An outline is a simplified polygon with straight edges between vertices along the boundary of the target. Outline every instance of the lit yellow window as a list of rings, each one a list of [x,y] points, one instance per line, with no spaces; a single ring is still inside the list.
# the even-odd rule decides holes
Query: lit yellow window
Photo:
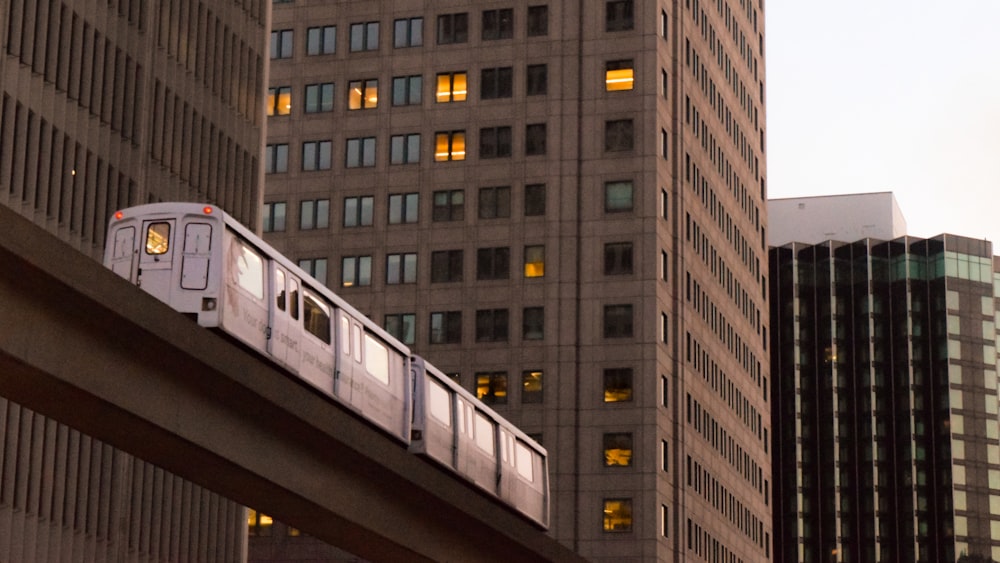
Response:
[[[147,230],[146,253],[150,255],[161,255],[166,253],[169,249],[170,229],[170,224],[165,222],[160,222],[149,225]]]
[[[437,81],[436,98],[438,103],[465,101],[467,96],[467,75],[464,71],[454,73],[446,73],[437,75]]]
[[[631,465],[632,451],[632,435],[629,433],[613,433],[604,435],[604,465],[610,467],[626,467]]]
[[[275,87],[269,89],[267,112],[267,116],[278,115],[289,115],[291,110],[291,87]]]
[[[373,79],[367,80],[350,81],[349,86],[349,110],[370,109],[377,107],[378,97],[378,81]]]
[[[543,277],[545,268],[544,246],[527,246],[525,249],[525,255],[524,274],[526,278]]]
[[[464,131],[453,131],[451,132],[437,132],[435,138],[435,160],[440,162],[444,161],[465,160],[465,135]]]
[[[261,513],[252,509],[248,509],[248,535],[253,536],[270,536],[273,523],[273,519],[271,517]]]
[[[603,529],[607,532],[629,532],[632,528],[632,504],[631,499],[605,499],[603,505],[604,505],[603,516]]]
[[[611,91],[632,90],[634,82],[634,73],[633,62],[630,60],[612,61],[607,63],[606,72],[606,90]]]

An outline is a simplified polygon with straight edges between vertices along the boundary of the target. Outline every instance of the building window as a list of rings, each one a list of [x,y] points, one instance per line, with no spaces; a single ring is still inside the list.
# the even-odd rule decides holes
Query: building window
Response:
[[[333,110],[334,83],[308,84],[305,89],[305,113],[310,113],[329,112]]]
[[[668,99],[669,89],[670,87],[669,76],[666,70],[661,69],[661,83],[660,85],[661,95],[664,99]]]
[[[330,208],[328,199],[319,199],[317,200],[304,200],[300,202],[300,230],[325,229],[329,227],[329,212]]]
[[[444,251],[434,251],[431,255],[431,283],[437,283],[458,282],[463,280],[463,250],[448,250]]]
[[[627,467],[632,465],[633,441],[632,433],[604,433],[603,438],[604,462],[605,467]]]
[[[663,159],[669,159],[669,139],[667,131],[665,129],[661,129],[660,136],[660,152]]]
[[[487,68],[482,70],[481,77],[481,99],[489,99],[508,98],[512,97],[512,79],[513,67],[500,67],[498,68]]]
[[[449,191],[437,191],[433,193],[433,198],[432,221],[459,221],[464,220],[464,191],[460,190],[453,190]]]
[[[632,90],[634,86],[634,69],[633,60],[622,60],[610,61],[606,63],[606,75],[605,79],[607,91],[613,91]]]
[[[477,397],[486,404],[507,404],[507,372],[476,372]]]
[[[353,138],[347,140],[346,156],[346,165],[348,168],[361,167],[372,167],[375,165],[376,145],[376,141],[375,137],[366,137],[362,138]]]
[[[505,218],[510,217],[510,186],[480,188],[479,193],[478,217],[482,219]]]
[[[529,124],[526,126],[525,145],[525,154],[529,156],[534,155],[544,155],[546,152],[546,123],[539,124]]]
[[[325,285],[327,282],[327,258],[315,258],[313,259],[305,259],[299,260],[297,264],[301,269],[321,283]]]
[[[416,223],[418,219],[419,197],[419,193],[409,193],[405,194],[393,194],[389,196],[389,224]]]
[[[508,319],[509,315],[507,309],[476,310],[476,342],[506,342],[508,339]]]
[[[496,247],[494,248],[482,248],[477,250],[477,280],[488,280],[509,279],[509,247]]]
[[[286,202],[273,202],[264,204],[263,215],[263,232],[281,232],[285,231],[286,211]]]
[[[415,342],[415,314],[411,313],[403,313],[399,314],[387,314],[384,318],[384,329],[391,335],[407,345],[413,345]]]
[[[355,23],[350,25],[350,51],[353,52],[377,50],[379,41],[379,22],[368,22],[364,23]]]
[[[422,77],[418,75],[409,76],[393,77],[393,85],[392,106],[419,105],[422,103]]]
[[[632,181],[624,180],[626,181],[614,181],[605,183],[605,212],[617,212],[632,211],[633,207],[633,185]]]
[[[619,402],[628,402],[632,400],[633,392],[633,370],[630,368],[611,368],[603,370],[604,394],[604,402],[608,403]]]
[[[268,537],[272,535],[273,525],[273,518],[269,516],[248,508],[248,535],[252,537]]]
[[[548,12],[547,5],[529,6],[527,16],[527,36],[530,37],[544,36],[548,34]]]
[[[269,87],[267,113],[268,116],[274,116],[289,115],[291,112],[291,86]]]
[[[448,132],[439,132],[435,133],[435,161],[440,162],[465,160],[466,151],[465,150],[465,131],[450,131]]]
[[[606,4],[606,31],[610,32],[615,31],[629,30],[633,29],[634,23],[633,4],[633,0],[608,0]]]
[[[450,311],[448,312],[432,312],[430,316],[430,344],[456,343],[460,343],[461,339],[461,311]]]
[[[391,254],[387,255],[386,283],[390,285],[399,284],[407,284],[416,283],[417,277],[417,253],[405,253],[403,254]]]
[[[667,505],[661,505],[660,509],[661,531],[661,535],[665,538],[669,537],[669,511]]]
[[[668,33],[669,29],[668,22],[669,22],[668,15],[665,10],[661,10],[660,19],[660,31],[661,37],[665,39],[668,38]]]
[[[378,79],[367,79],[365,80],[355,80],[349,82],[348,105],[349,110],[371,109],[377,107],[378,99]]]
[[[665,472],[669,472],[669,444],[667,440],[661,440],[661,470]]]
[[[512,136],[511,127],[507,126],[486,128],[480,129],[479,158],[491,158],[510,157],[512,153]]]
[[[440,73],[437,75],[436,98],[437,103],[445,103],[465,101],[467,97],[467,72],[462,72]]]
[[[526,95],[543,95],[547,94],[547,64],[536,64],[526,66]]]
[[[604,499],[603,504],[603,530],[606,532],[631,532],[633,523],[632,512],[632,503],[631,499]]]
[[[437,21],[437,43],[442,45],[449,44],[466,43],[468,40],[468,13],[458,13],[456,14],[449,14],[439,15]]]
[[[633,120],[629,119],[623,120],[611,120],[606,122],[605,131],[605,151],[624,151],[633,149],[634,139],[634,131]]]
[[[484,10],[482,14],[482,40],[486,40],[509,39],[513,37],[513,28],[514,24],[513,9]]]
[[[669,333],[669,316],[665,313],[661,312],[661,321],[660,334],[661,342],[668,343]]]
[[[543,277],[545,272],[545,249],[544,245],[532,245],[524,247],[524,276],[527,278]]]
[[[661,259],[660,270],[661,280],[668,281],[669,277],[669,261],[668,252],[661,250]]]
[[[342,258],[342,274],[341,287],[371,286],[371,272],[372,256],[347,256]]]
[[[543,372],[539,370],[522,371],[521,400],[522,404],[540,404],[544,402],[543,389]]]
[[[661,395],[661,406],[665,407],[669,407],[669,397],[670,385],[668,377],[665,375],[661,375],[660,387]],[[765,450],[766,452],[766,445]]]
[[[605,243],[604,250],[604,275],[619,275],[632,274],[633,270],[633,246],[631,242]]]
[[[329,170],[331,167],[331,156],[332,142],[327,139],[322,141],[308,141],[303,143],[302,150],[302,171]]]
[[[293,43],[293,30],[276,30],[271,32],[270,43],[270,59],[286,59],[292,57]]]
[[[604,305],[604,316],[603,333],[605,338],[620,338],[631,337],[633,334],[633,306],[629,304]]]
[[[266,148],[266,157],[265,165],[266,173],[270,174],[287,172],[288,168],[288,144],[269,144]]]
[[[390,164],[403,164],[418,163],[420,154],[420,134],[407,134],[405,135],[395,135],[390,138]]]
[[[400,48],[422,46],[422,30],[423,18],[417,17],[418,18],[400,19],[394,20],[394,48]]]
[[[523,340],[540,340],[544,339],[544,307],[527,307],[523,309],[522,336]]]
[[[524,196],[524,216],[541,216],[545,215],[546,201],[546,189],[545,184],[530,184],[525,185]]]
[[[310,56],[333,54],[336,52],[336,26],[311,27],[307,28],[307,55]]]
[[[373,196],[361,196],[359,197],[349,197],[344,199],[344,227],[372,226],[373,222]]]

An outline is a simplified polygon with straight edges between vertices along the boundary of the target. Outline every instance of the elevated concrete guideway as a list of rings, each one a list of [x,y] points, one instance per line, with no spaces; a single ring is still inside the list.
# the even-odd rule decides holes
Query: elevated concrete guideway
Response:
[[[426,461],[405,452],[405,448],[247,350],[193,323],[7,208],[0,205],[0,394],[248,506],[254,507],[327,542],[374,561],[585,561],[574,553],[511,512]]]

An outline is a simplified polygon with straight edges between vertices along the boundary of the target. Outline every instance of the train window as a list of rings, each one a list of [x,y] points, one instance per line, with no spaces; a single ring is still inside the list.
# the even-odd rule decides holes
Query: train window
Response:
[[[211,249],[211,234],[212,230],[210,225],[203,223],[190,223],[185,228],[185,233],[184,252],[188,254],[207,254]]]
[[[367,372],[375,378],[387,385],[389,384],[389,355],[386,347],[369,334],[365,334],[365,364]]]
[[[289,278],[289,290],[290,295],[289,312],[291,317],[297,320],[299,317],[299,290],[298,281],[293,278]]]
[[[350,325],[350,321],[348,317],[344,316],[341,319],[341,353],[347,356],[351,356]]]
[[[451,409],[450,392],[434,380],[428,379],[428,410],[431,415],[447,427],[451,427]]]
[[[481,413],[475,412],[475,441],[478,447],[489,454],[491,456],[495,456],[494,423]]]
[[[306,330],[327,344],[331,343],[330,332],[330,308],[318,296],[314,296],[311,292],[305,291],[303,295],[304,321],[304,326]]]
[[[150,255],[161,255],[167,253],[169,249],[170,231],[170,223],[166,222],[151,223],[147,228],[146,247],[146,253]]]
[[[236,278],[237,284],[257,299],[264,299],[264,271],[262,258],[251,248],[241,243],[237,242],[231,259],[236,260],[233,274]]]
[[[533,453],[524,443],[517,441],[515,445],[515,463],[518,473],[528,481],[534,482],[533,459]]]
[[[286,287],[286,276],[282,270],[275,270],[275,281],[276,303],[277,308],[282,311],[286,311],[286,300],[287,296]]]
[[[362,344],[361,329],[359,325],[354,325],[352,331],[353,355],[356,361],[360,363],[362,360]]]

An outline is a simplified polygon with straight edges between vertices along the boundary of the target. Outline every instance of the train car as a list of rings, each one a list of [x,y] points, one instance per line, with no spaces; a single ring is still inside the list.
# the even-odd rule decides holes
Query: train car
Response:
[[[544,529],[549,525],[549,488],[546,450],[419,356],[412,356],[404,345],[221,210],[213,206],[187,203],[156,203],[117,211],[109,224],[104,261],[106,267],[205,327],[221,330],[396,438],[413,453],[427,457],[503,502]]]
[[[410,450],[431,459],[468,480],[513,507],[541,527],[547,529],[549,521],[549,487],[546,449],[480,401],[471,393],[418,356],[410,358],[414,381],[413,404],[414,419]]]
[[[196,319],[201,326],[220,329],[267,357],[323,393],[352,410],[406,444],[410,443],[412,392],[409,349],[218,208],[191,203],[157,203],[118,211],[110,221],[104,265],[175,309]]]

